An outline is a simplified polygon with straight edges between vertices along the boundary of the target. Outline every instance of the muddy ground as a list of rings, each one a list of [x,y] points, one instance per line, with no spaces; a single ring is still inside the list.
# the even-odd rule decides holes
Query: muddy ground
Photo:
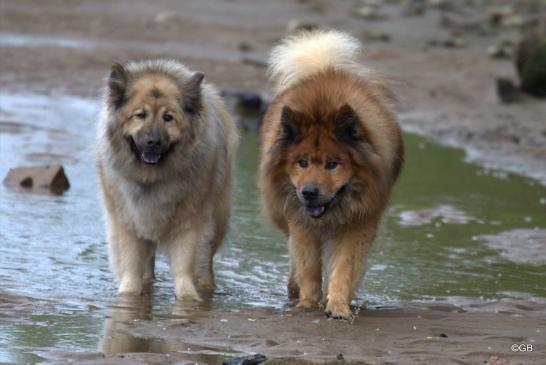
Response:
[[[391,79],[400,100],[399,109],[401,123],[405,129],[431,136],[440,142],[464,148],[471,159],[488,166],[525,175],[546,183],[546,102],[529,96],[516,103],[502,104],[496,92],[496,77],[517,78],[511,59],[494,59],[488,56],[487,47],[520,36],[523,22],[533,24],[538,14],[531,1],[518,3],[510,15],[523,17],[501,25],[492,22],[493,7],[510,1],[467,1],[471,6],[455,6],[443,1],[371,1],[373,12],[356,14],[354,1],[283,0],[274,2],[242,0],[187,1],[165,0],[156,1],[28,0],[3,0],[0,5],[0,82],[3,92],[37,92],[55,96],[67,94],[97,98],[111,63],[153,57],[174,57],[201,71],[222,89],[257,92],[267,97],[270,91],[265,75],[264,63],[269,49],[287,33],[287,25],[296,21],[348,30],[360,38],[366,49],[363,62],[382,71]],[[244,352],[262,352],[272,356],[291,356],[333,360],[341,352],[347,360],[360,360],[374,363],[477,364],[488,363],[491,355],[499,355],[518,364],[540,364],[546,356],[544,303],[536,298],[519,303],[497,303],[474,305],[463,309],[447,306],[432,308],[428,305],[390,309],[362,311],[353,325],[326,321],[321,314],[263,309],[242,309],[237,312],[211,312],[176,322],[171,317],[159,331],[144,322],[135,324],[130,315],[113,333],[129,333],[127,343],[104,353],[48,354],[52,362],[65,363],[69,360],[80,363],[175,363],[180,360],[169,355],[169,344],[178,342],[210,346]],[[3,318],[18,318],[32,302],[24,298],[2,298]],[[135,351],[131,339],[142,345],[142,338],[156,338],[154,351],[130,355],[116,354]],[[534,353],[515,353],[509,350],[512,343],[537,343]],[[194,360],[209,362],[210,358]]]

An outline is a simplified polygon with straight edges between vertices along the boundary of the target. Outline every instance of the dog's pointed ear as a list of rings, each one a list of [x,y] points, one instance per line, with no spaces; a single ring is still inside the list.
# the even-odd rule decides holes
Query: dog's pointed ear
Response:
[[[194,114],[200,109],[202,104],[201,102],[202,82],[204,78],[204,73],[200,72],[195,72],[185,84],[184,87],[184,98],[183,102],[184,110],[190,114]]]
[[[108,98],[110,105],[114,106],[116,109],[122,106],[126,100],[126,92],[128,80],[128,73],[124,66],[118,63],[114,63],[111,68],[111,71],[108,80]]]
[[[335,124],[335,134],[337,139],[341,141],[348,142],[357,142],[363,140],[363,136],[361,131],[360,124],[358,116],[351,106],[345,103],[339,110],[336,117]]]
[[[299,113],[293,110],[288,106],[284,106],[282,110],[281,116],[282,138],[285,141],[290,142],[294,142],[298,138],[299,134],[298,122],[299,118]]]

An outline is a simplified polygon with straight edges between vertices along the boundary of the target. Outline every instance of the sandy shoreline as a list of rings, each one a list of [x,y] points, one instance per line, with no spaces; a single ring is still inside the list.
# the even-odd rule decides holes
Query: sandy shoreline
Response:
[[[542,299],[523,300],[506,300],[483,302],[470,301],[463,306],[438,303],[408,303],[392,307],[362,309],[353,323],[329,320],[319,311],[305,312],[292,308],[282,310],[265,308],[242,308],[230,311],[212,311],[175,307],[172,317],[150,320],[146,311],[116,307],[106,317],[99,352],[69,352],[58,350],[42,353],[51,363],[60,364],[70,360],[80,364],[123,364],[127,363],[172,364],[182,360],[213,364],[219,363],[223,358],[248,354],[261,353],[273,359],[288,358],[335,362],[341,353],[346,362],[356,361],[372,364],[488,364],[492,356],[503,358],[511,364],[541,364],[546,355],[546,302]],[[515,352],[510,349],[513,344],[533,345],[533,352]]]

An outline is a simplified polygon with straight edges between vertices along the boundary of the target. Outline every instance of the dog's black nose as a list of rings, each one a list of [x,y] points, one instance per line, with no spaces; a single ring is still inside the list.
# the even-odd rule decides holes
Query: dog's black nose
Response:
[[[319,190],[316,186],[310,185],[308,186],[304,186],[301,193],[304,199],[308,201],[312,201],[317,199],[319,195]]]
[[[149,137],[146,143],[148,147],[157,148],[155,147],[160,147],[161,143],[160,139],[159,138]]]

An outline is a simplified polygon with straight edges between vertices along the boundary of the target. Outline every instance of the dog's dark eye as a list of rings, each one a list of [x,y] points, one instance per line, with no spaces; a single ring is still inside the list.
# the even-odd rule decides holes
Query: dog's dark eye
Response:
[[[298,165],[302,168],[307,168],[309,164],[307,159],[302,159],[298,161]]]
[[[163,116],[163,119],[165,122],[169,122],[173,120],[173,116],[170,114],[165,113]]]
[[[326,163],[325,168],[328,170],[332,170],[334,169],[339,165],[338,162],[332,161],[330,161]]]
[[[141,119],[145,119],[147,115],[148,114],[144,111],[140,112],[134,115],[138,118]]]

